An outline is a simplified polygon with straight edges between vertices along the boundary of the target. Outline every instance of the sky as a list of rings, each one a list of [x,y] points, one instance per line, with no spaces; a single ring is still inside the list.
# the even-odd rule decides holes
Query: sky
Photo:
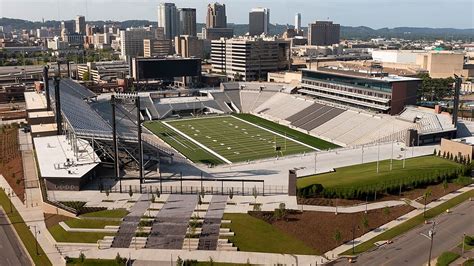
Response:
[[[265,7],[270,8],[270,21],[274,24],[294,24],[294,17],[296,13],[301,13],[303,27],[314,20],[324,20],[328,19],[345,26],[368,26],[374,28],[411,26],[415,27],[452,28],[474,28],[474,0],[262,0],[218,0],[225,4],[229,23],[248,23],[248,11],[254,7]],[[77,15],[85,15],[87,20],[118,20],[143,19],[157,21],[157,5],[163,1],[141,0],[0,0],[0,17],[18,18],[37,21],[46,20],[61,20],[72,19]],[[207,4],[211,2],[210,0],[167,0],[175,3],[179,7],[192,7],[197,9],[197,22],[205,22]]]

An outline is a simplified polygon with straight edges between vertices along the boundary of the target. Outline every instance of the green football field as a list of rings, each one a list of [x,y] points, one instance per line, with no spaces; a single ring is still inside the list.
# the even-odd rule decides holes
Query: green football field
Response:
[[[241,162],[251,160],[309,152],[316,150],[308,145],[301,143],[283,135],[266,129],[260,128],[243,120],[230,116],[223,116],[221,117],[214,117],[176,120],[163,122],[153,122],[146,125],[150,130],[191,160],[196,162],[229,163]]]

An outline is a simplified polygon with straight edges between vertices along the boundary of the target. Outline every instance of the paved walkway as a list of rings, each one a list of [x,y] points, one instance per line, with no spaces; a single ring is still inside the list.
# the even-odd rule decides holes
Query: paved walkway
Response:
[[[367,241],[400,224],[418,215],[423,213],[423,208],[412,211],[386,224],[381,226],[354,240],[354,245],[357,246],[362,243]],[[474,184],[473,184],[446,195],[439,199],[428,204],[426,209],[428,210],[441,204],[463,193],[474,189]],[[352,241],[350,241],[332,250],[325,253],[325,256],[330,259],[337,259],[338,255],[352,248]]]
[[[158,213],[153,224],[150,235],[147,240],[145,248],[162,249],[181,249],[183,245],[184,240],[190,219],[198,201],[197,195],[185,195],[171,194],[166,202]]]
[[[42,198],[41,194],[39,190],[39,185],[33,146],[31,142],[31,138],[30,133],[25,133],[19,128],[19,140],[20,148],[22,156],[22,160],[25,184],[25,206],[30,207],[41,206],[42,202]]]
[[[146,194],[143,194],[133,206],[130,210],[130,213],[124,218],[114,239],[112,243],[112,247],[117,248],[126,248],[130,247],[132,239],[135,235],[137,229],[141,218],[149,207],[151,203]]]
[[[402,200],[397,201],[393,200],[391,201],[386,201],[378,202],[367,204],[363,204],[352,206],[340,206],[336,207],[330,206],[326,206],[304,205],[298,205],[298,210],[311,211],[341,213],[353,213],[362,212],[367,210],[371,210],[380,209],[387,207],[391,207],[404,205],[407,203]]]
[[[220,228],[221,222],[227,202],[228,196],[213,195],[209,207],[205,216],[200,237],[199,239],[198,248],[200,250],[216,250],[219,237]]]

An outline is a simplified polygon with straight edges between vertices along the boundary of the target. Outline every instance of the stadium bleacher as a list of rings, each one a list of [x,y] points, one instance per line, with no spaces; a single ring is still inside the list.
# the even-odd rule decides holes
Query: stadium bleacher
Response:
[[[313,104],[313,102],[306,100],[302,98],[293,96],[283,93],[278,93],[273,96],[267,101],[254,110],[253,112],[258,113],[262,113],[278,119],[285,119],[297,113]]]

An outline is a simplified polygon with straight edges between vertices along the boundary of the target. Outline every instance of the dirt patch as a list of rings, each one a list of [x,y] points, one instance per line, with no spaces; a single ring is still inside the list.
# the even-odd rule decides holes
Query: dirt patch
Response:
[[[377,194],[377,201],[368,201],[371,203],[392,200],[399,200],[402,198],[407,198],[412,200],[419,199],[418,202],[423,204],[424,201],[421,198],[427,189],[431,190],[431,196],[427,199],[427,204],[432,201],[436,200],[448,194],[461,188],[463,186],[453,183],[448,183],[448,187],[445,189],[442,184],[430,185],[424,188],[419,188],[408,191],[402,192],[401,196],[397,195],[385,194]],[[298,197],[298,204],[310,205],[327,206],[350,206],[357,205],[365,203],[365,201],[359,200],[338,199],[322,198],[302,198]]]
[[[65,221],[71,219],[70,217],[59,215],[54,214],[50,214],[44,213],[45,222],[46,226],[48,229],[55,225],[59,224],[60,222]]]
[[[383,209],[368,211],[367,215],[363,212],[350,214],[339,213],[337,216],[333,213],[321,212],[290,212],[284,219],[278,220],[273,217],[273,212],[250,212],[249,214],[255,217],[263,220],[271,224],[277,228],[300,240],[320,253],[324,253],[335,248],[345,242],[352,240],[352,234],[354,225],[356,229],[354,234],[356,238],[413,210],[412,206],[398,206],[389,208],[388,213]],[[363,217],[367,217],[368,225],[367,229],[363,225]],[[335,236],[338,230],[342,239],[336,242]]]
[[[0,129],[0,172],[12,188],[17,197],[24,203],[25,190],[24,183],[24,177],[21,153],[18,140],[18,129],[15,127],[4,127]]]

